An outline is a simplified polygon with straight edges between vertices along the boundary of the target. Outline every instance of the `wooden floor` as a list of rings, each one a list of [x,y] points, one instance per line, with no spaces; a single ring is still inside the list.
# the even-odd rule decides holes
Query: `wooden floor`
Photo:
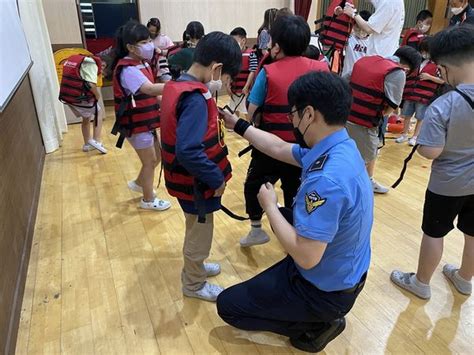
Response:
[[[110,154],[103,156],[95,152],[83,153],[80,125],[71,126],[60,150],[46,157],[39,209],[22,309],[17,348],[19,354],[59,353],[86,354],[191,354],[232,353],[236,354],[297,353],[284,338],[267,333],[252,333],[240,331],[228,326],[218,317],[214,304],[182,297],[180,287],[181,251],[184,232],[183,215],[175,200],[171,210],[163,212],[140,211],[137,207],[139,196],[127,189],[127,181],[134,178],[139,168],[138,158],[128,144],[121,150],[115,149],[115,138],[108,134],[112,123],[110,111],[103,138]],[[415,353],[443,354],[450,353],[472,353],[474,340],[473,321],[474,299],[459,295],[443,278],[440,265],[432,281],[432,300],[422,301],[394,287],[389,280],[391,270],[398,267],[413,271],[416,266],[420,237],[422,207],[430,163],[417,156],[412,162],[405,180],[399,188],[385,196],[376,196],[375,222],[372,235],[373,259],[366,286],[349,316],[346,331],[325,349],[330,354],[357,353],[375,354],[388,353],[408,354]],[[246,223],[232,220],[222,213],[217,213],[211,259],[222,263],[222,273],[215,280],[226,287],[247,279],[281,259],[285,255],[274,237],[269,244],[245,250],[239,247],[238,240],[249,230]],[[234,134],[229,132],[227,139],[235,174],[225,193],[224,204],[243,214],[243,183],[249,157],[239,158],[235,155],[246,143]],[[409,151],[409,146],[395,144],[392,139],[382,151],[375,176],[383,183],[390,184],[398,177],[402,160]],[[463,242],[462,235],[456,231],[447,238],[442,262],[457,263],[461,255]],[[160,186],[159,196],[169,197]]]

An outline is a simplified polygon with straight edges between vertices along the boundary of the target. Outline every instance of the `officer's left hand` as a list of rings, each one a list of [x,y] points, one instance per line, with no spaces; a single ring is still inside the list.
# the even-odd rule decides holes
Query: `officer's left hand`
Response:
[[[267,182],[267,183],[262,185],[259,192],[257,197],[262,208],[266,211],[271,207],[273,206],[277,206],[277,196],[273,186],[271,183]]]

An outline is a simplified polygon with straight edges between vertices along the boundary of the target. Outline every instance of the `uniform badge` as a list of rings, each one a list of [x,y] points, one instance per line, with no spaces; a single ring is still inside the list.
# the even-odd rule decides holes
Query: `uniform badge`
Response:
[[[308,214],[310,214],[323,205],[324,205],[327,199],[322,199],[316,191],[312,191],[314,192],[306,193],[305,198],[306,210]]]
[[[322,155],[315,161],[311,167],[310,166],[309,172],[313,172],[315,171],[322,170],[327,160],[328,156],[329,155],[326,154]]]

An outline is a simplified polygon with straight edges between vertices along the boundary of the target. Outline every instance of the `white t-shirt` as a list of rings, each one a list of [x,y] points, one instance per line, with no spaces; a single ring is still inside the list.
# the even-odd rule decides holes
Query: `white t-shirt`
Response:
[[[173,41],[167,36],[163,34],[160,34],[153,40],[155,47],[163,50],[171,47],[174,45]]]
[[[363,57],[367,55],[368,37],[362,39],[354,35],[351,35],[348,40],[348,43],[346,47],[346,51],[344,61],[343,70],[341,76],[343,77],[348,74],[352,72],[354,64]]]
[[[369,19],[368,24],[375,32],[369,37],[368,51],[367,55],[378,55],[386,57],[393,55],[399,46],[400,36],[403,29],[405,15],[404,0],[372,0],[375,10],[374,14]]]

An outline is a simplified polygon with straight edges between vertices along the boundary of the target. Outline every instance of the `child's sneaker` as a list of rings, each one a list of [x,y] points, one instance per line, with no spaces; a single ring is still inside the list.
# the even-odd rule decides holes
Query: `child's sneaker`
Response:
[[[459,269],[455,267],[456,266],[450,264],[446,264],[443,268],[443,273],[445,276],[461,294],[467,295],[471,295],[472,291],[472,284],[471,282],[464,279],[457,273]]]
[[[260,228],[252,228],[248,235],[244,237],[240,240],[240,246],[243,247],[249,247],[257,245],[265,244],[265,243],[269,242],[270,238],[264,230]]]
[[[221,273],[221,268],[219,264],[217,263],[204,263],[204,268],[208,277],[212,277],[217,275]]]
[[[217,285],[206,282],[203,287],[200,290],[196,291],[190,291],[184,288],[182,290],[184,295],[188,297],[201,299],[207,301],[211,302],[215,302],[220,293],[224,290],[223,288]]]
[[[373,179],[372,180],[372,185],[374,193],[383,194],[385,194],[389,192],[389,188],[386,187],[382,185]]]
[[[107,153],[107,149],[104,147],[102,143],[97,141],[93,139],[90,139],[88,142],[88,144],[99,151],[103,154],[105,154]]]
[[[390,277],[391,281],[401,288],[402,288],[423,299],[428,299],[431,297],[431,293],[430,286],[422,283],[417,279],[415,273],[405,273],[397,270],[393,270]]]
[[[417,138],[418,137],[414,136],[413,137],[409,139],[408,144],[411,146],[415,146],[416,144]]]
[[[135,180],[132,180],[127,183],[128,188],[133,191],[136,192],[143,194],[143,190],[142,186],[138,185]],[[156,195],[156,190],[153,190],[153,194]]]
[[[83,153],[84,152],[88,152],[94,150],[95,148],[91,146],[91,145],[87,143],[88,144],[84,144],[82,148]]]
[[[147,202],[142,199],[141,200],[139,206],[140,208],[145,209],[151,210],[162,211],[169,209],[171,207],[171,203],[168,201],[163,200],[156,198],[155,197],[154,201]]]
[[[403,134],[394,141],[397,143],[403,143],[409,140],[408,137],[408,135],[407,134]]]

